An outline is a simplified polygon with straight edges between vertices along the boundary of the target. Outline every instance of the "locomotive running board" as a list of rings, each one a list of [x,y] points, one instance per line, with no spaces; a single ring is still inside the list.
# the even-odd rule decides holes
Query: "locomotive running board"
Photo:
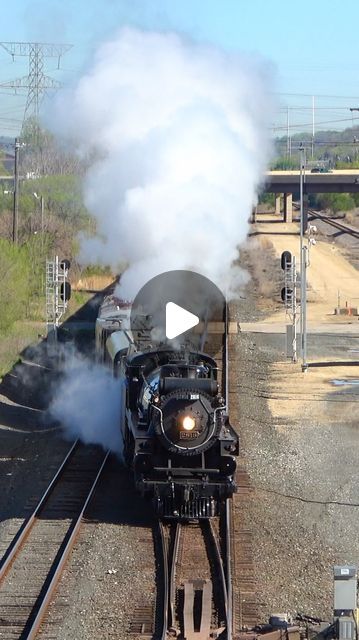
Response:
[[[184,631],[183,635],[186,640],[210,640],[218,635],[213,636],[213,629],[211,633],[212,598],[212,583],[205,580],[184,581],[184,600],[183,617]],[[202,591],[202,602],[200,628],[198,632],[194,630],[194,618],[195,596],[195,591]]]

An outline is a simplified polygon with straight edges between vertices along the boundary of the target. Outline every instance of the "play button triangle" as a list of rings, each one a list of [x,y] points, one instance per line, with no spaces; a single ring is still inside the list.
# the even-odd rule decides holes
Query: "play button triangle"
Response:
[[[166,336],[168,339],[172,339],[182,334],[195,326],[199,323],[199,318],[182,307],[172,302],[168,302],[166,305]]]

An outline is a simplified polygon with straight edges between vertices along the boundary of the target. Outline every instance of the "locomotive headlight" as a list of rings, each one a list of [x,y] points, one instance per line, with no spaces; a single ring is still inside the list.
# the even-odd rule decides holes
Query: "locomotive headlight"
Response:
[[[182,425],[184,430],[187,431],[191,431],[195,428],[196,424],[195,420],[191,417],[189,416],[185,416],[182,421]]]

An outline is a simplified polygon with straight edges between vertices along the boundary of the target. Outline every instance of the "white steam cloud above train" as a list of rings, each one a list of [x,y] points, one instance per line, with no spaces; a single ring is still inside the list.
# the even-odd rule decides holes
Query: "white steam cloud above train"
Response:
[[[269,94],[271,75],[266,64],[253,56],[224,51],[211,45],[199,44],[173,33],[146,32],[126,27],[99,48],[89,69],[74,86],[58,94],[52,119],[54,131],[73,142],[80,154],[94,153],[95,160],[84,182],[85,203],[98,222],[99,238],[82,240],[82,261],[109,264],[116,268],[121,261],[129,265],[121,284],[121,295],[131,298],[153,276],[170,269],[192,269],[209,277],[225,290],[238,280],[238,267],[232,265],[238,257],[238,247],[246,238],[250,213],[270,155],[269,128],[272,110]]]

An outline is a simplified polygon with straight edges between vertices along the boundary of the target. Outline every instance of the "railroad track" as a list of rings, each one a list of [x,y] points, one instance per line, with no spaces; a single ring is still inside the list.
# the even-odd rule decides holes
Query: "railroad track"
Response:
[[[308,209],[308,216],[312,219],[316,219],[320,220],[341,231],[350,235],[355,238],[359,239],[359,229],[343,223],[324,214],[322,214],[317,211],[313,209]],[[293,202],[293,207],[297,210],[301,209],[300,208],[299,204]]]
[[[212,637],[232,638],[231,566],[231,554],[230,531],[228,520],[231,508],[228,500],[220,517],[206,521],[182,523],[158,523],[161,545],[163,585],[162,598],[163,624],[160,636],[161,640],[166,640],[170,637],[182,637],[188,640],[207,640]]]
[[[211,637],[232,639],[233,614],[232,583],[233,558],[232,529],[232,500],[227,500],[219,517],[206,521],[194,520],[187,522],[158,522],[157,542],[159,563],[161,563],[160,580],[162,588],[158,594],[157,607],[161,612],[157,617],[157,637],[166,640],[171,637],[182,637],[188,640],[207,640]],[[226,306],[224,322],[225,330],[223,335],[212,335],[203,340],[204,350],[215,358],[219,364],[220,387],[223,397],[228,401],[228,306]]]
[[[242,460],[237,473],[238,494],[224,504],[220,515],[207,521],[191,520],[187,522],[155,521],[152,525],[152,534],[156,560],[156,591],[151,605],[143,599],[143,603],[135,609],[129,629],[130,635],[138,640],[167,640],[174,637],[190,640],[208,640],[216,637],[231,640],[243,629],[253,627],[257,622],[257,616],[252,548],[252,532],[241,517],[247,512],[252,493],[250,481]],[[228,333],[229,311],[226,307],[224,334],[211,334],[202,339],[202,349],[218,361],[220,390],[228,405],[230,394],[229,381],[229,353],[231,346]],[[143,558],[149,556],[151,543],[147,535],[139,554],[140,567]]]
[[[323,214],[321,214],[314,210],[308,208],[308,214],[311,219],[317,219],[321,220],[326,223],[341,231],[350,235],[358,239],[359,239],[359,229],[350,226],[340,222]]]
[[[33,640],[37,635],[69,555],[73,547],[85,513],[102,473],[109,455],[96,447],[85,446],[76,440],[35,509],[19,530],[0,563],[0,638]]]

